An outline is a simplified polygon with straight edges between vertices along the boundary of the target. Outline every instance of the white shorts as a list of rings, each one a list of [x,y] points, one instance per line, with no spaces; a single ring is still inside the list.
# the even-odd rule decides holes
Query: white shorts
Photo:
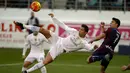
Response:
[[[24,61],[28,61],[32,63],[36,60],[39,62],[43,61],[45,57],[44,58],[44,53],[36,54],[30,53],[26,58]]]
[[[62,41],[62,38],[56,35],[55,33],[51,32],[50,32],[52,37],[49,39],[51,41],[52,45],[49,51],[50,54],[53,60],[59,55],[63,53],[64,51],[64,49],[63,49],[61,41]]]

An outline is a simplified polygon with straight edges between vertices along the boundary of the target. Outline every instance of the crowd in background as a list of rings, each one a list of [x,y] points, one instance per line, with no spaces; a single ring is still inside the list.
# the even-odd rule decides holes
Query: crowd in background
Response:
[[[99,9],[101,5],[102,10],[103,9],[104,10],[117,10],[115,9],[119,10],[123,10],[124,8],[124,1],[126,1],[126,9],[129,10],[130,10],[130,0],[61,0],[63,1],[58,0],[38,0],[42,5],[43,6],[50,9],[55,8],[53,9],[61,7],[63,7],[60,9],[64,8],[62,9],[66,8],[64,9],[92,9],[96,10],[94,9]],[[27,5],[33,1],[35,0],[29,0],[31,1],[27,0],[7,0],[7,6],[5,7],[12,7],[25,8],[29,6]],[[0,7],[4,7],[5,6],[4,2],[5,4],[5,0],[0,0]],[[55,5],[59,3],[60,6],[59,7]],[[64,6],[64,7],[63,6],[63,2],[66,2]]]

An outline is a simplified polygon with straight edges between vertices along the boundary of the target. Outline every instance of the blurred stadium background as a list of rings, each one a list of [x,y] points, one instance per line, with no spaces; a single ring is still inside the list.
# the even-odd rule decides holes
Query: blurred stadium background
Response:
[[[122,23],[120,28],[118,29],[121,33],[121,39],[115,50],[115,55],[109,66],[107,70],[107,73],[123,73],[120,69],[120,65],[121,66],[130,62],[129,56],[130,54],[130,4],[130,0],[37,0],[41,3],[42,7],[42,8],[39,12],[35,12],[35,16],[40,20],[40,24],[45,26],[43,27],[53,31],[58,35],[63,37],[67,36],[63,29],[52,23],[50,19],[47,14],[53,12],[56,16],[56,17],[63,21],[69,26],[78,29],[78,25],[85,24],[89,26],[90,30],[89,34],[87,35],[87,39],[89,40],[94,37],[100,34],[100,22],[103,21],[106,23],[106,29],[110,23],[112,17],[116,17],[120,19]],[[30,16],[31,11],[30,9],[30,5],[33,0],[0,0],[0,73],[20,73],[23,62],[22,57],[22,49],[24,44],[25,36],[27,32],[21,30],[12,23],[14,20],[26,23],[28,19]],[[100,69],[100,63],[99,62],[89,65],[86,62],[87,57],[92,53],[87,52],[84,50],[68,54],[64,54],[60,56],[52,63],[47,66],[47,69],[48,73],[85,73],[83,72],[90,73],[99,73]],[[102,41],[103,40],[93,43],[96,44],[100,45]],[[46,47],[45,45],[44,48],[48,51],[49,47],[48,43]],[[38,71],[32,72],[33,73],[40,73],[39,69]],[[129,73],[129,71],[125,72],[125,73]]]

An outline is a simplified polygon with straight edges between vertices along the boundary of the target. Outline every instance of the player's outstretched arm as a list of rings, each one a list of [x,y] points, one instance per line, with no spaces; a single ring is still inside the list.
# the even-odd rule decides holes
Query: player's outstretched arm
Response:
[[[90,43],[94,43],[92,42],[97,41],[105,37],[106,35],[107,34],[103,33],[102,34],[98,36],[90,41],[88,42]]]
[[[88,51],[92,51],[98,48],[98,45],[93,45],[87,42],[86,41],[84,48],[85,49]]]
[[[54,23],[55,24],[56,24],[65,30],[69,32],[71,31],[75,31],[75,29],[73,28],[68,27],[68,26],[56,18],[55,18],[53,13],[51,13],[47,15],[51,16],[52,20]]]
[[[101,31],[104,32],[105,32],[105,27],[104,29],[105,23],[103,22],[100,23]]]
[[[24,48],[23,49],[22,58],[25,59],[26,55],[25,55],[27,50],[30,46],[29,39],[28,35],[25,41]]]

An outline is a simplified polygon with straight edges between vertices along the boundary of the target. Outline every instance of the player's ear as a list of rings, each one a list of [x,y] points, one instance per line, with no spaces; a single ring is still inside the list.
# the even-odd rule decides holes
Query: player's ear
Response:
[[[118,24],[116,23],[117,28],[118,26]]]
[[[85,34],[89,33],[85,31]]]

